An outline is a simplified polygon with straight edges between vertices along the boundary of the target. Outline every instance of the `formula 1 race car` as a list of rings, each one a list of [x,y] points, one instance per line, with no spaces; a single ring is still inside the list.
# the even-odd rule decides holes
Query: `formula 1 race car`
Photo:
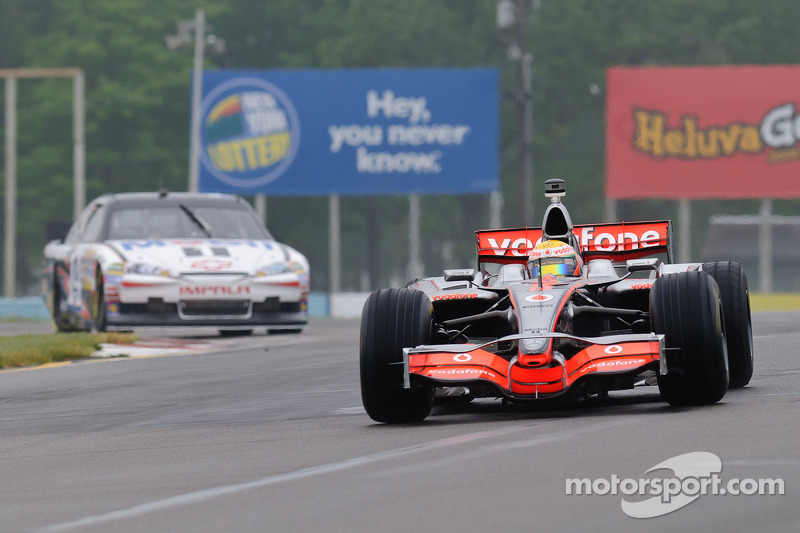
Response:
[[[436,398],[452,396],[454,390],[465,399],[488,397],[524,402],[561,396],[605,396],[608,392],[656,382],[663,398],[672,405],[710,404],[719,401],[730,387],[745,387],[753,374],[753,346],[747,277],[739,264],[730,261],[672,264],[672,223],[667,221],[574,225],[561,199],[565,194],[564,180],[547,180],[544,193],[551,199],[541,227],[476,231],[478,269],[444,270],[444,276],[416,280],[404,288],[381,289],[372,293],[364,305],[361,324],[360,363],[362,401],[371,419],[388,423],[420,421],[428,416]]]

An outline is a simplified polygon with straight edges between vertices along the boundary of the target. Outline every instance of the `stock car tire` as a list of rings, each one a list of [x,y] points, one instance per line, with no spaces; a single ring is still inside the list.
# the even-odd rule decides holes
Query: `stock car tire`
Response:
[[[691,405],[715,403],[723,397],[728,387],[729,376],[721,301],[718,285],[709,274],[699,271],[691,271],[660,276],[650,291],[650,311],[653,331],[665,335],[665,355],[667,366],[667,374],[658,376],[658,385],[662,396],[670,405]]]
[[[738,263],[727,261],[704,263],[702,269],[714,278],[720,290],[726,335],[730,375],[729,388],[740,388],[746,386],[752,377],[754,366],[754,358],[751,315],[750,308],[748,282],[744,271]]]
[[[107,314],[105,301],[104,284],[102,271],[98,269],[96,275],[95,290],[92,299],[92,322],[91,329],[97,332],[102,332],[106,331],[107,323]]]
[[[243,330],[221,329],[217,332],[219,332],[220,337],[227,338],[249,336],[253,334],[253,330],[249,329]]]
[[[268,329],[267,332],[268,335],[294,335],[299,334],[303,332],[303,328],[283,328],[279,329]]]
[[[369,416],[375,421],[389,423],[417,422],[425,419],[431,411],[433,403],[433,387],[413,383],[410,389],[403,388],[404,373],[402,348],[430,343],[432,329],[432,303],[422,291],[394,288],[375,291],[368,298],[363,308],[360,338],[360,373],[362,402]]]
[[[52,306],[52,317],[55,328],[57,332],[69,332],[73,330],[67,322],[61,312],[61,302],[63,297],[61,293],[61,288],[59,282],[56,280],[53,285]]]

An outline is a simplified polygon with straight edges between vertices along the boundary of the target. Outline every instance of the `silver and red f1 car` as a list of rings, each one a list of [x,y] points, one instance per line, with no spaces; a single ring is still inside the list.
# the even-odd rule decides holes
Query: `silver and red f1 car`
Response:
[[[232,195],[192,193],[161,193],[128,193],[100,196],[87,206],[64,239],[52,241],[45,247],[42,289],[56,326],[59,331],[122,329],[158,326],[207,326],[219,328],[222,334],[248,333],[256,326],[266,326],[270,330],[298,332],[306,325],[308,316],[309,266],[307,259],[298,251],[273,239],[253,210],[243,199]]]
[[[672,264],[672,226],[670,221],[575,225],[560,198],[565,195],[564,180],[547,180],[545,193],[551,200],[541,227],[476,231],[479,269],[445,270],[444,276],[416,280],[406,287],[373,291],[365,304],[361,321],[360,364],[362,401],[370,417],[383,423],[419,421],[428,416],[436,399],[458,390],[466,399],[486,397],[522,402],[568,395],[587,397],[656,382],[663,398],[672,405],[707,404],[719,401],[730,387],[744,387],[753,373],[753,348],[748,287],[745,273],[736,262]],[[562,269],[562,252],[574,249],[575,263]],[[544,264],[549,255],[559,256],[550,274]]]

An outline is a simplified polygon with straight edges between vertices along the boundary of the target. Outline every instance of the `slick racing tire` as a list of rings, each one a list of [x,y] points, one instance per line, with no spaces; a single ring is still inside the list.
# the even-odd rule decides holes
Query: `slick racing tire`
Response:
[[[105,332],[107,327],[107,314],[104,287],[104,280],[102,271],[98,269],[96,275],[95,290],[92,299],[92,318],[91,329],[97,332]]]
[[[432,303],[422,291],[392,288],[375,291],[368,298],[363,309],[360,338],[360,373],[362,401],[369,416],[375,421],[389,423],[418,422],[426,418],[432,409],[433,401],[433,387],[412,383],[412,388],[403,388],[404,379],[403,348],[430,343],[432,328]]]
[[[711,276],[704,272],[692,271],[661,276],[654,284],[650,293],[650,311],[653,331],[665,335],[665,353],[667,373],[658,375],[658,385],[662,396],[670,405],[688,405],[711,404],[720,400],[727,391],[729,379],[727,354],[723,323],[723,313],[718,286]]]
[[[754,358],[751,315],[750,308],[748,282],[744,271],[738,263],[727,261],[704,263],[702,269],[714,278],[719,288],[721,297],[727,343],[730,377],[729,388],[740,388],[746,386],[752,377],[754,366]]]

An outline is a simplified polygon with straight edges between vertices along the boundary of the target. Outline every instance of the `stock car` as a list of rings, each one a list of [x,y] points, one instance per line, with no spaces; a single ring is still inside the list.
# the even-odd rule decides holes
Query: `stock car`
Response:
[[[721,399],[728,389],[747,386],[753,372],[753,344],[747,277],[739,264],[730,261],[678,264],[672,262],[672,225],[669,220],[575,225],[561,199],[566,193],[563,179],[547,180],[544,194],[551,199],[540,228],[532,227],[476,231],[478,269],[446,269],[443,276],[415,280],[403,288],[381,289],[370,294],[363,308],[360,336],[360,373],[362,400],[369,417],[385,424],[425,420],[437,400],[494,398],[523,403],[561,397],[604,397],[611,391],[656,384],[663,399],[671,405],[713,404]],[[544,276],[532,256],[542,241],[568,244],[578,257],[576,270],[560,276]]]
[[[205,326],[218,328],[223,335],[248,334],[257,326],[266,326],[269,331],[300,332],[308,322],[309,266],[307,259],[295,249],[275,241],[251,207],[240,197],[222,194],[162,192],[113,194],[98,197],[85,208],[64,238],[51,241],[45,246],[42,276],[42,292],[58,331],[93,330],[130,330],[139,327]]]

